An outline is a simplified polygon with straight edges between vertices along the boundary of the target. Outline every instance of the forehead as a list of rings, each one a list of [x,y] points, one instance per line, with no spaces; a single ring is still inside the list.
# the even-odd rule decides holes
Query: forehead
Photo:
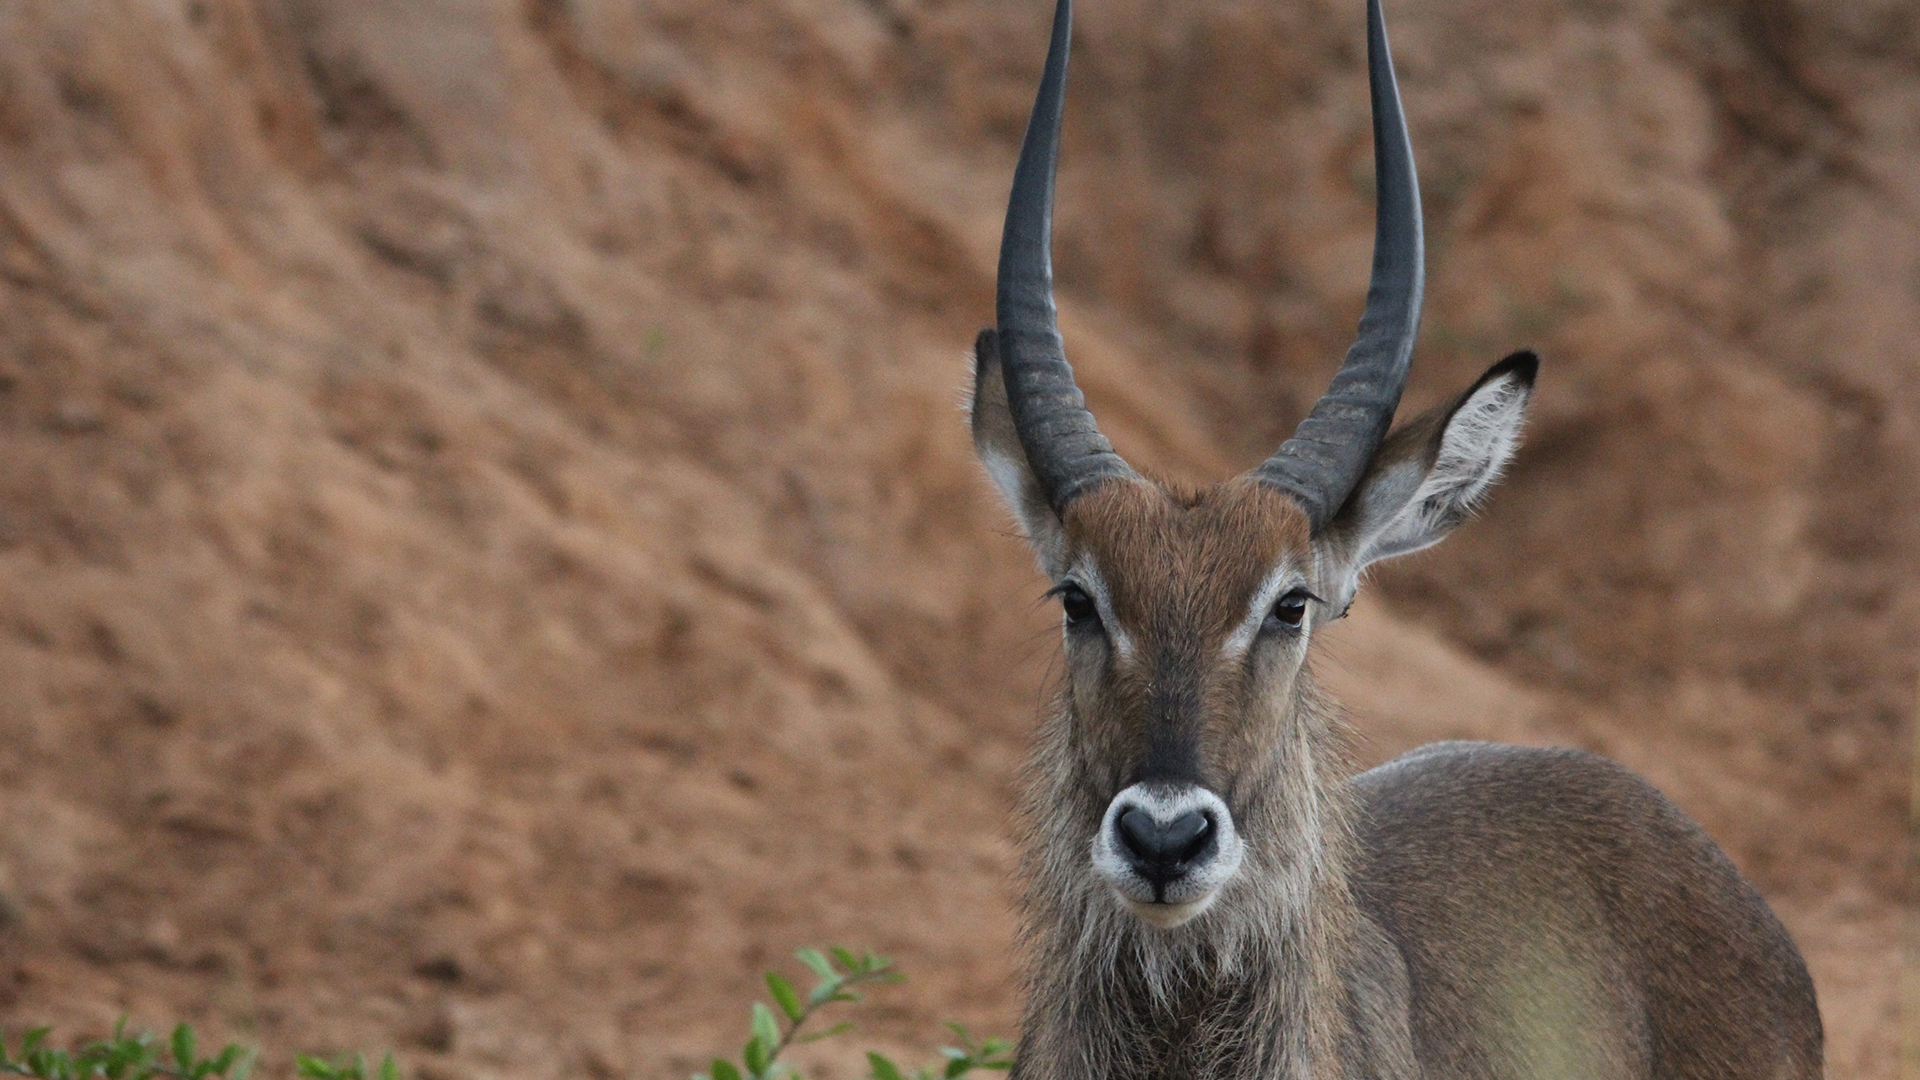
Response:
[[[1310,527],[1304,512],[1288,497],[1248,477],[1188,493],[1148,483],[1108,483],[1088,493],[1068,507],[1065,522],[1070,563],[1090,563],[1105,585],[1114,614],[1125,624],[1144,627],[1172,618],[1193,629],[1224,629],[1240,622],[1252,593],[1284,562],[1306,573],[1310,566]]]

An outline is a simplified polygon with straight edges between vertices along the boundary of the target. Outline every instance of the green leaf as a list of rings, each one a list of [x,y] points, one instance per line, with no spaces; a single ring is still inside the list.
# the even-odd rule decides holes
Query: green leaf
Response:
[[[764,1043],[770,1055],[773,1049],[780,1044],[780,1034],[778,1026],[771,1012],[762,1003],[756,1002],[752,1005],[752,1025],[751,1029],[757,1038]]]
[[[866,1056],[870,1064],[872,1080],[906,1080],[895,1064],[885,1057],[877,1053],[869,1051]]]
[[[759,1077],[765,1073],[770,1061],[770,1045],[764,1043],[757,1034],[744,1045],[743,1057],[747,1072],[750,1076]]]
[[[191,1028],[186,1023],[180,1023],[174,1029],[171,1040],[171,1051],[177,1067],[181,1071],[190,1070],[194,1064],[196,1044],[195,1036]]]
[[[788,980],[778,973],[769,971],[765,976],[767,986],[776,1003],[789,1020],[797,1024],[804,1016],[804,1008],[796,990]]]
[[[795,956],[810,968],[823,980],[838,981],[841,975],[818,949],[803,948],[796,951]]]
[[[863,973],[869,970],[868,963],[861,960],[846,948],[839,946],[831,946],[830,950],[833,955],[840,963],[843,968],[851,972]],[[874,957],[870,952],[867,959],[869,963]]]
[[[851,1022],[841,1022],[821,1031],[800,1037],[794,1041],[802,1044],[808,1044],[851,1031],[856,1026]]]
[[[66,1055],[62,1052],[44,1049],[38,1049],[26,1056],[31,1075],[50,1078],[58,1077],[65,1063]]]
[[[743,1080],[739,1070],[731,1063],[723,1059],[715,1059],[712,1064],[711,1071],[713,1080]]]
[[[400,1071],[392,1054],[388,1053],[383,1059],[379,1072],[379,1080],[400,1080]]]
[[[40,1027],[29,1030],[25,1035],[21,1051],[21,1058],[24,1059],[34,1054],[42,1045],[53,1030],[49,1027]]]
[[[943,1073],[944,1080],[953,1080],[964,1075],[976,1066],[970,1055],[962,1055],[951,1058],[947,1063]]]

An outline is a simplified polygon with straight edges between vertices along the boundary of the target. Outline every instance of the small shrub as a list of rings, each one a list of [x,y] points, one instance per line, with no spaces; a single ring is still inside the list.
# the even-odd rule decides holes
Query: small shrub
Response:
[[[127,1035],[123,1019],[109,1038],[66,1051],[45,1045],[52,1029],[41,1027],[25,1033],[15,1058],[0,1041],[0,1074],[35,1077],[45,1080],[82,1080],[99,1077],[109,1080],[204,1080],[211,1076],[227,1080],[245,1080],[253,1065],[253,1053],[237,1044],[226,1045],[218,1054],[207,1058],[197,1056],[196,1036],[190,1025],[178,1024],[163,1049],[149,1032]]]
[[[750,1034],[738,1063],[717,1057],[708,1071],[691,1080],[803,1080],[797,1069],[780,1058],[789,1048],[851,1031],[853,1024],[845,1020],[817,1030],[805,1030],[828,1008],[861,1001],[865,988],[901,980],[889,959],[870,952],[860,956],[838,946],[829,950],[801,949],[795,954],[817,979],[804,995],[779,971],[764,973],[773,1006],[757,1001],[750,1008]],[[124,1019],[110,1037],[66,1050],[48,1046],[49,1027],[29,1030],[13,1051],[0,1038],[0,1076],[32,1077],[41,1080],[247,1080],[257,1057],[252,1049],[229,1043],[212,1056],[200,1057],[194,1029],[182,1022],[163,1044],[150,1032],[127,1033]],[[998,1038],[976,1039],[963,1025],[948,1023],[958,1045],[938,1047],[939,1060],[907,1071],[881,1053],[867,1052],[871,1080],[958,1080],[977,1070],[1008,1070],[1012,1065],[1010,1041]],[[390,1053],[372,1070],[360,1055],[335,1061],[297,1054],[294,1067],[299,1080],[401,1080],[401,1071]]]
[[[246,1080],[255,1063],[255,1051],[232,1043],[210,1057],[198,1057],[196,1036],[189,1024],[178,1024],[163,1046],[149,1031],[128,1035],[123,1018],[111,1037],[67,1050],[47,1046],[51,1028],[36,1028],[25,1034],[17,1051],[10,1052],[0,1039],[0,1075],[30,1077],[51,1080]],[[333,1063],[319,1057],[296,1055],[296,1075],[303,1080],[400,1080],[400,1070],[390,1053],[371,1074],[360,1055]]]
[[[854,1026],[844,1021],[803,1035],[802,1031],[825,1007],[862,1000],[862,987],[901,980],[888,958],[869,952],[860,957],[841,947],[828,950],[800,949],[795,955],[818,979],[804,998],[790,981],[774,970],[764,974],[774,1007],[756,1001],[750,1009],[750,1032],[739,1063],[716,1057],[707,1073],[696,1074],[691,1080],[801,1080],[799,1072],[780,1057],[790,1047],[842,1034]],[[871,1080],[957,1080],[976,1070],[1006,1070],[1012,1066],[1010,1042],[995,1037],[977,1041],[961,1024],[947,1024],[960,1045],[939,1047],[940,1061],[907,1071],[882,1054],[867,1052]]]

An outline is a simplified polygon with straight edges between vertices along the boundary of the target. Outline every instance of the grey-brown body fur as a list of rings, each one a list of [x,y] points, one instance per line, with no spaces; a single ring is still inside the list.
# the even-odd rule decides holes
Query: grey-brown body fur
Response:
[[[1355,779],[1356,841],[1350,879],[1358,906],[1392,944],[1410,987],[1405,1011],[1416,1056],[1427,1077],[1814,1077],[1820,1075],[1822,1032],[1811,980],[1793,941],[1756,892],[1700,828],[1648,783],[1615,763],[1582,751],[1446,742],[1410,753]]]
[[[1171,932],[1144,925],[1078,871],[1101,800],[1067,773],[1064,713],[1043,733],[1034,803],[1048,815],[1035,823],[1027,868],[1027,938],[1033,959],[1017,1080],[1078,1077],[1150,1080],[1319,1077],[1600,1080],[1604,1078],[1804,1078],[1821,1076],[1821,1026],[1811,981],[1792,940],[1758,895],[1701,829],[1645,781],[1610,761],[1581,751],[1456,742],[1424,747],[1348,780],[1337,778],[1340,726],[1327,705],[1313,701],[1302,721],[1333,759],[1316,764],[1326,790],[1293,798],[1318,802],[1320,837],[1286,837],[1215,911]],[[1275,761],[1272,776],[1291,773],[1299,762]],[[1056,816],[1064,803],[1075,807],[1074,821]]]

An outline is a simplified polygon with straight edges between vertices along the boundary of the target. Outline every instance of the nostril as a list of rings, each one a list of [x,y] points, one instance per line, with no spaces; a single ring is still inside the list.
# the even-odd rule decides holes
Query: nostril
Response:
[[[1135,858],[1143,862],[1156,862],[1161,860],[1161,840],[1162,832],[1157,821],[1145,811],[1136,807],[1127,810],[1120,814],[1116,822],[1122,843]]]
[[[1191,861],[1203,853],[1212,837],[1214,827],[1211,817],[1199,811],[1190,811],[1167,826],[1165,845],[1171,859],[1180,862]]]
[[[1120,840],[1133,860],[1144,869],[1163,873],[1203,855],[1213,840],[1215,828],[1210,816],[1200,811],[1191,811],[1163,824],[1145,810],[1135,807],[1122,812],[1115,821]]]

